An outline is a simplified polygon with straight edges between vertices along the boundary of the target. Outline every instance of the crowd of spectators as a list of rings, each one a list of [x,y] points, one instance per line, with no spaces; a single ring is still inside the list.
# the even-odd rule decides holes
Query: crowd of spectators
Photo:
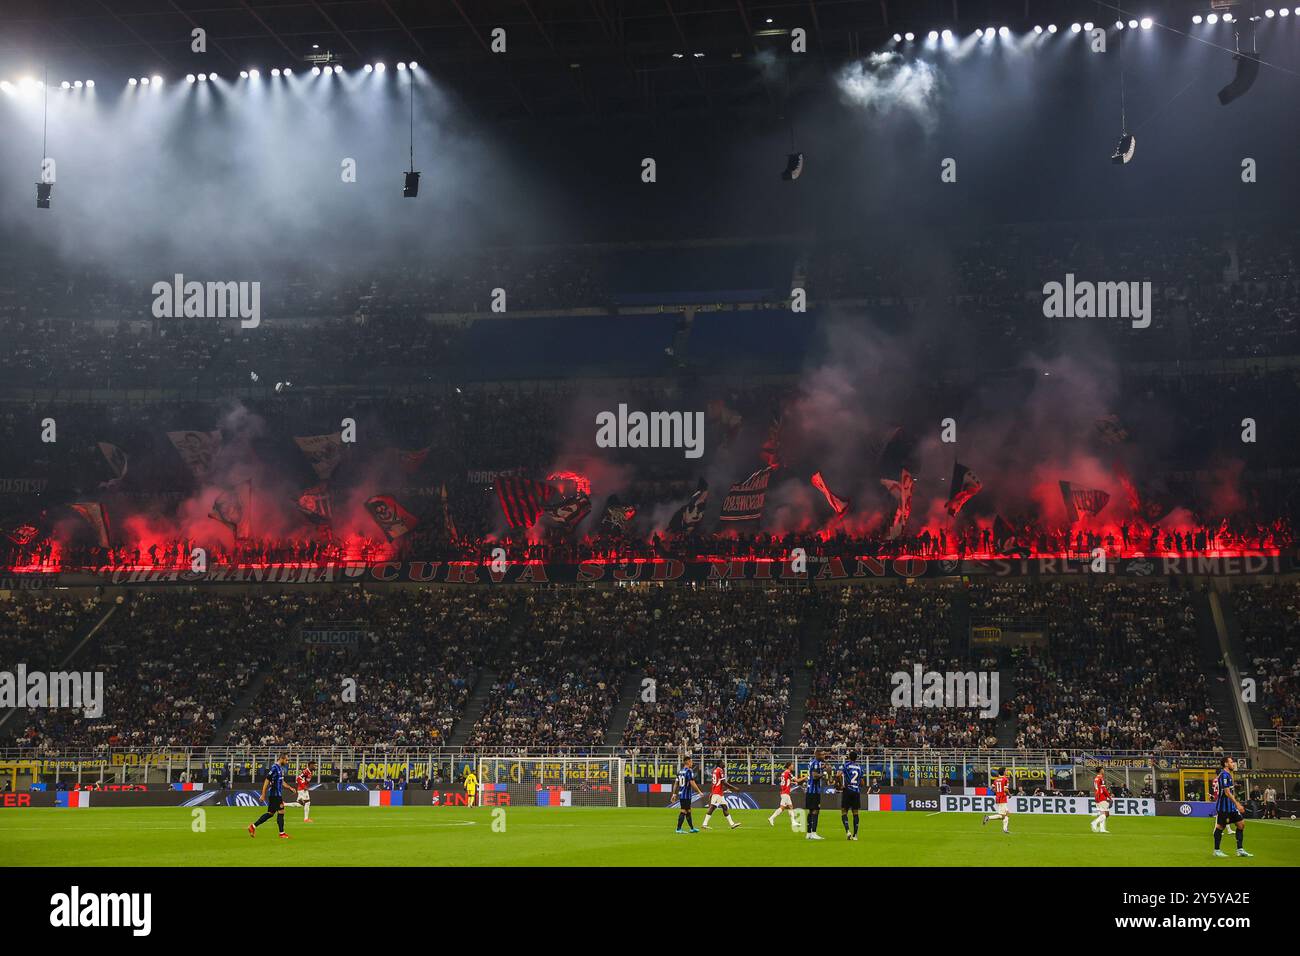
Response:
[[[916,685],[914,666],[920,665],[923,672],[993,671],[983,659],[970,663],[953,651],[952,584],[929,587],[870,587],[841,589],[835,600],[835,612],[815,671],[800,738],[802,746],[878,748],[978,747],[996,744],[995,714],[984,717],[976,700],[962,706],[946,701],[943,707],[916,706],[921,690]]]
[[[291,596],[153,593],[137,595],[119,607],[74,666],[78,672],[103,675],[103,714],[88,718],[83,710],[27,708],[20,716],[15,745],[38,753],[61,747],[91,749],[114,747],[156,748],[168,746],[201,746],[212,742],[216,730],[258,671],[267,665],[300,609],[300,599]]]
[[[1199,659],[1191,594],[1160,585],[1139,586],[1108,583],[1097,588],[1073,583],[1001,582],[971,587],[971,624],[996,626],[1008,631],[1039,636],[1016,648],[1009,664],[1015,691],[1004,699],[1003,714],[1015,722],[1015,746],[1024,748],[1159,751],[1191,750],[1208,751],[1220,747],[1218,720],[1232,717],[1214,713],[1209,684],[1212,677]]]
[[[817,590],[787,589],[720,591],[677,589],[670,593],[644,650],[644,675],[654,693],[637,697],[622,739],[624,746],[642,748],[770,746],[780,742],[788,712],[791,678],[798,663],[802,636],[821,627],[825,599]]]
[[[1257,708],[1270,728],[1300,728],[1300,587],[1291,582],[1274,584],[1251,584],[1233,587],[1229,597],[1244,649],[1243,676],[1255,677],[1258,686]]]
[[[229,743],[258,746],[437,746],[446,743],[475,685],[483,659],[493,644],[506,638],[520,595],[506,592],[487,595],[452,589],[395,590],[381,595],[347,590],[305,599],[300,627],[303,640],[290,647],[287,659],[274,662],[262,688],[230,732]]]
[[[70,600],[20,592],[9,599],[0,601],[0,669],[13,674],[18,664],[25,664],[29,671],[52,669],[65,660],[98,616],[107,612],[95,599]]]
[[[467,740],[471,746],[500,748],[526,747],[542,739],[553,745],[584,746],[603,744],[614,707],[622,692],[630,662],[661,618],[656,596],[643,591],[601,590],[569,593],[537,592],[526,595],[522,630],[503,652],[485,706]]]

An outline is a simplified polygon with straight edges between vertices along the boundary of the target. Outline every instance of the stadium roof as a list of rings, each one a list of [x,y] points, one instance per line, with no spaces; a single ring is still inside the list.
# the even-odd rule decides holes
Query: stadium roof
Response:
[[[806,29],[809,53],[802,66],[811,75],[823,72],[829,63],[881,48],[896,31],[950,29],[959,34],[994,25],[1025,31],[1038,22],[1112,18],[1126,2],[1098,4],[1095,0],[786,0],[7,0],[0,15],[0,72],[39,71],[48,63],[51,74],[96,76],[101,82],[154,73],[172,77],[212,69],[225,72],[305,63],[311,54],[329,53],[348,70],[374,60],[416,60],[484,117],[579,116],[583,117],[761,107],[771,101],[753,57],[765,49],[789,50],[789,30]],[[1202,7],[1191,0],[1151,0],[1128,12],[1185,21]],[[197,26],[207,30],[207,53],[191,51],[191,31]],[[507,55],[491,52],[493,29],[506,29]]]

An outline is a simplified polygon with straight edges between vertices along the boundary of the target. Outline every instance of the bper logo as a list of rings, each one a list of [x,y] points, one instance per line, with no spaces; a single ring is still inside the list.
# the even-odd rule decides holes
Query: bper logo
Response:
[[[149,936],[151,929],[151,893],[81,893],[78,886],[73,885],[69,893],[56,893],[51,898],[50,924],[54,927],[66,928],[89,927],[130,927],[136,937]]]

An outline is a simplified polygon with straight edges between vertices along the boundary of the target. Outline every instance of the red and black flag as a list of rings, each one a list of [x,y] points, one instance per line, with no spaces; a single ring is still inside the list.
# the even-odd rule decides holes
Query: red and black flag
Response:
[[[128,458],[125,452],[117,446],[107,442],[99,442],[98,446],[113,472],[113,479],[118,482],[125,477],[128,469]]]
[[[952,475],[952,489],[948,500],[945,505],[945,509],[950,516],[956,517],[966,503],[982,489],[982,483],[976,474],[969,468],[959,463],[955,463]]]
[[[775,466],[767,465],[744,479],[731,485],[724,500],[719,518],[723,521],[739,521],[758,520],[765,510],[767,489]]]
[[[629,524],[636,514],[636,508],[630,505],[624,504],[617,495],[611,494],[605,504],[605,508],[600,523],[600,533],[610,535],[621,536],[627,533]]]
[[[992,542],[995,554],[1028,554],[1027,549],[1021,544],[1018,532],[1001,514],[996,514],[992,531]]]
[[[325,525],[332,521],[332,493],[325,483],[321,483],[305,489],[296,499],[296,504],[299,510],[311,520]]]
[[[390,542],[413,530],[420,520],[405,509],[390,495],[376,495],[365,501],[365,507]]]
[[[1093,518],[1104,509],[1110,498],[1109,492],[1093,489],[1077,489],[1072,487],[1071,483],[1063,480],[1058,483],[1067,514],[1068,521],[1072,525],[1078,521],[1081,513]]]
[[[16,544],[21,546],[25,546],[35,539],[38,534],[38,530],[35,526],[28,524],[24,524],[15,527],[5,534]]]
[[[836,518],[840,517],[850,510],[853,504],[850,500],[841,498],[833,493],[828,487],[820,471],[813,474],[810,481],[816,489],[820,491],[832,509]]]
[[[446,484],[440,486],[439,495],[443,518],[444,530],[447,540],[453,543],[459,542],[459,534],[451,512]]]
[[[572,495],[557,499],[547,505],[543,510],[541,519],[546,526],[552,529],[572,533],[592,509],[590,497],[581,490]]]
[[[683,506],[674,513],[668,524],[667,531],[672,534],[689,534],[695,531],[703,518],[709,497],[708,486],[704,479],[700,479],[697,489]]]
[[[87,521],[95,532],[98,543],[101,547],[110,547],[110,532],[108,515],[102,504],[95,502],[77,502],[69,505],[69,507]]]
[[[760,450],[760,457],[768,468],[774,470],[783,466],[781,451],[782,419],[779,412],[772,416],[765,439]]]
[[[540,515],[546,503],[555,493],[555,489],[546,483],[516,476],[498,476],[495,485],[502,510],[510,527],[515,528],[532,526]]]

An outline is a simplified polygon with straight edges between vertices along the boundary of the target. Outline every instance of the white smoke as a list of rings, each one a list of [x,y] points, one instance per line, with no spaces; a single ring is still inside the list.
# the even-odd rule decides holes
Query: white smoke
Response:
[[[929,133],[937,124],[937,111],[940,94],[940,75],[932,64],[922,60],[906,60],[896,52],[872,53],[867,59],[843,66],[835,80],[845,102],[882,117],[898,111],[910,115]]]

